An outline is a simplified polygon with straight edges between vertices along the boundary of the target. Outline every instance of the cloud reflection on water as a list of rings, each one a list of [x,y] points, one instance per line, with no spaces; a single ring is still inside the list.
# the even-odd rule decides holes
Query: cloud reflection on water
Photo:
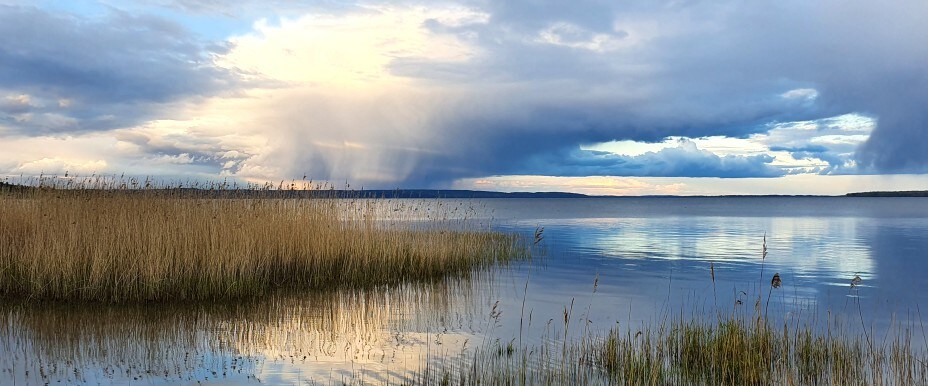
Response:
[[[924,276],[928,263],[928,199],[779,198],[636,198],[632,199],[472,200],[383,200],[385,225],[395,226],[394,220],[414,222],[434,214],[438,206],[455,205],[445,222],[454,225],[459,217],[482,225],[490,219],[502,230],[519,232],[530,238],[537,227],[545,227],[544,238],[533,261],[517,262],[484,275],[364,291],[289,294],[233,304],[201,306],[158,305],[79,307],[5,305],[0,308],[0,384],[12,377],[18,383],[48,379],[72,383],[128,383],[139,377],[150,383],[193,382],[217,377],[225,383],[295,383],[308,379],[337,381],[359,375],[368,383],[396,382],[412,376],[426,364],[455,357],[463,350],[521,338],[526,345],[543,344],[565,309],[573,304],[572,323],[602,332],[616,325],[633,329],[643,328],[679,315],[723,313],[753,315],[756,299],[770,297],[770,320],[813,322],[837,320],[852,330],[863,324],[882,336],[907,324],[918,327],[920,305],[928,300]],[[769,282],[775,271],[781,275],[784,286],[772,291]],[[761,269],[761,244],[766,232],[769,254]],[[849,281],[858,273],[864,282],[852,291]],[[919,345],[925,331],[916,330],[912,345]]]

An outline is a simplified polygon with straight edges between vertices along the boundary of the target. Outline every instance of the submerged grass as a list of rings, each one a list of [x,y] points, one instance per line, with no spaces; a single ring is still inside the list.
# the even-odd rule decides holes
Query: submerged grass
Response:
[[[525,255],[523,243],[518,237],[489,231],[443,208],[395,207],[388,214],[376,200],[316,198],[307,190],[290,196],[268,193],[267,186],[242,190],[216,186],[200,189],[152,188],[148,182],[97,179],[82,183],[48,184],[44,181],[38,187],[0,191],[0,298],[99,301],[109,302],[224,299],[258,295],[277,288],[314,289],[337,287],[362,287],[413,280],[427,280],[453,273],[466,273],[478,267]]]

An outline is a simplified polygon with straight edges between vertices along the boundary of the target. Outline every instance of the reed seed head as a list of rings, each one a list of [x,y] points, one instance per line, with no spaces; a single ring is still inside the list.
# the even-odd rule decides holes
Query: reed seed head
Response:
[[[859,275],[860,274],[855,274],[855,276],[851,281],[851,288],[854,288],[861,284],[862,280]]]

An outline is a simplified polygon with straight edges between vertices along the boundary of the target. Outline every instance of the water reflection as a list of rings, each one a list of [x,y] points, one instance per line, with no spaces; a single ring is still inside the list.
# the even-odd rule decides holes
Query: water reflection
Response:
[[[201,381],[220,380],[224,383],[295,383],[302,379],[335,379],[362,375],[374,383],[397,378],[422,367],[434,342],[452,347],[461,342],[441,336],[451,326],[460,331],[480,329],[473,317],[484,303],[476,300],[490,295],[484,279],[478,277],[366,290],[339,291],[327,293],[282,294],[235,304],[198,305],[74,306],[52,305],[5,305],[2,309],[4,333],[0,338],[0,378],[28,384],[63,382],[67,384],[126,383],[143,380],[147,383],[197,383]]]
[[[918,308],[928,297],[925,281],[920,278],[928,269],[928,201],[830,198],[785,198],[735,199],[722,206],[719,199],[694,198],[601,200],[598,210],[592,202],[567,200],[560,211],[549,211],[545,203],[521,207],[513,203],[500,203],[497,212],[516,214],[519,219],[508,224],[508,229],[529,233],[534,227],[545,226],[549,253],[543,267],[536,267],[514,281],[534,283],[526,298],[527,308],[552,314],[573,300],[591,304],[590,316],[594,324],[605,327],[617,322],[629,325],[652,325],[672,315],[698,313],[713,315],[718,311],[751,314],[759,297],[761,309],[775,319],[839,320],[859,328],[861,313],[866,327],[885,332],[904,324],[919,324]],[[769,279],[776,271],[785,285],[772,291]],[[521,301],[519,283],[510,283],[511,295]],[[852,290],[849,283],[858,274],[863,280],[862,285]],[[765,260],[760,256],[765,233],[769,252]],[[600,282],[596,295],[592,294],[592,283],[597,274]],[[573,207],[578,216],[569,219],[564,207]]]
[[[866,280],[873,279],[874,263],[868,245],[857,233],[859,218],[816,219],[812,218],[734,218],[656,218],[580,220],[550,225],[565,229],[568,247],[564,251],[616,259],[631,263],[637,260],[684,260],[696,264],[714,262],[723,272],[733,267],[745,271],[761,263],[762,246],[766,239],[768,247],[768,258],[762,262],[775,271],[788,271],[794,278],[838,280],[827,284],[845,286],[847,279],[859,274]],[[740,272],[725,272],[736,275]]]
[[[538,226],[546,229],[533,261],[517,262],[484,275],[365,290],[285,294],[233,304],[188,306],[178,305],[143,305],[128,307],[67,307],[48,304],[0,306],[0,383],[126,383],[142,380],[147,383],[194,383],[211,379],[227,383],[297,383],[311,378],[326,383],[350,380],[376,384],[412,378],[427,363],[444,361],[480,347],[517,340],[526,346],[544,344],[545,337],[580,334],[580,327],[565,334],[555,331],[568,308],[572,324],[603,332],[618,324],[635,330],[682,315],[753,314],[760,308],[771,320],[840,321],[850,329],[865,327],[880,336],[906,325],[914,328],[913,346],[925,342],[920,305],[927,304],[928,236],[928,200],[911,199],[777,198],[728,199],[716,198],[653,198],[639,199],[433,201],[377,201],[385,222],[414,222],[441,212],[447,222],[490,223],[505,231],[518,232],[531,239]],[[770,289],[770,278],[776,271],[783,278],[782,288]],[[850,289],[850,280],[857,274],[864,280],[858,288]],[[760,259],[765,233],[769,257]],[[411,215],[395,215],[414,207]]]

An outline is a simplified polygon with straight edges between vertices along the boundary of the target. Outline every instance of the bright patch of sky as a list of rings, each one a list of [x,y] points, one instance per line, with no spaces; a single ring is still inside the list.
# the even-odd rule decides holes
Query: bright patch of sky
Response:
[[[534,175],[500,176],[459,180],[452,186],[457,189],[486,190],[512,192],[565,191],[594,195],[617,196],[662,195],[770,195],[774,194],[795,195],[844,195],[850,192],[885,191],[889,186],[893,190],[928,190],[928,180],[922,175],[895,174],[891,175],[835,175],[798,174],[775,178],[696,178],[674,177],[609,177],[601,176],[579,177],[538,176]]]

